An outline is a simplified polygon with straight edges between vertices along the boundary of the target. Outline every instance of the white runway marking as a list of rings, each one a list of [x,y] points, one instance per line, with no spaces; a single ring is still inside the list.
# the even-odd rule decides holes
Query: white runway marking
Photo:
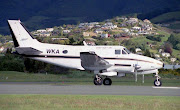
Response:
[[[180,89],[180,87],[160,87],[152,86],[152,88],[156,88],[169,89]]]

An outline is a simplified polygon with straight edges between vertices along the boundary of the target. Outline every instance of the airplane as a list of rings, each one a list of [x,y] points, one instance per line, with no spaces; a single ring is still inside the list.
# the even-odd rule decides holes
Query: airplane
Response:
[[[13,40],[15,48],[17,53],[28,58],[48,63],[63,67],[76,69],[81,70],[86,70],[94,72],[95,76],[93,81],[95,85],[111,85],[112,81],[110,77],[114,76],[119,77],[125,76],[127,74],[134,74],[137,82],[137,75],[151,74],[154,73],[156,78],[154,82],[154,86],[159,86],[163,85],[158,74],[158,69],[163,68],[164,64],[161,62],[152,58],[144,56],[131,53],[128,49],[123,46],[88,46],[84,41],[84,46],[80,46],[64,45],[54,44],[42,43],[35,39],[29,32],[25,27],[20,20],[8,20],[8,23]],[[105,78],[101,77],[105,76]]]

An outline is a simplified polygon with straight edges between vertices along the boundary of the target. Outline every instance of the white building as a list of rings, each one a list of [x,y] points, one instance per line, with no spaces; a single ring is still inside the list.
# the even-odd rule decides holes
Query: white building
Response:
[[[159,54],[155,54],[153,55],[157,58],[160,58],[160,55]]]
[[[170,53],[163,52],[162,55],[164,57],[170,57]]]
[[[83,36],[87,37],[91,35],[87,32],[83,32]]]
[[[174,62],[178,59],[174,58],[171,58],[170,61],[172,62]]]
[[[51,33],[47,32],[43,32],[38,35],[42,37],[47,37],[51,36]]]
[[[63,30],[63,34],[67,34],[71,32],[70,30]]]
[[[40,29],[36,31],[41,33],[42,32],[46,32],[46,30],[44,29]]]
[[[95,33],[100,34],[104,33],[103,32],[103,30],[99,28],[100,29],[97,29],[96,28]]]
[[[48,32],[51,32],[55,29],[51,28],[46,28],[47,33]]]
[[[128,31],[129,33],[129,29],[127,28],[122,28],[121,30],[127,33]]]
[[[109,22],[105,23],[102,27],[102,28],[113,29],[117,28],[117,25],[115,25],[111,22]]]
[[[108,38],[108,34],[101,34],[101,37],[104,38]]]
[[[141,30],[141,27],[140,27],[135,26],[131,28],[134,30],[139,30],[137,31]]]
[[[4,51],[5,48],[3,46],[1,47],[0,48],[0,52]]]
[[[145,23],[149,23],[150,24],[152,22],[147,19],[146,19],[142,21]]]
[[[136,48],[135,50],[137,54],[137,52],[141,52],[143,51],[139,48]]]

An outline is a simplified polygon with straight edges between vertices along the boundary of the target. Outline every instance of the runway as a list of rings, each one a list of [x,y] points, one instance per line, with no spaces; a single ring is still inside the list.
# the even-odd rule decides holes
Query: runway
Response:
[[[63,85],[52,83],[23,83],[25,82],[19,83],[11,83],[3,82],[5,83],[0,82],[0,94],[60,94],[69,95],[73,94],[80,95],[135,95],[154,96],[180,96],[180,87],[161,87],[143,86],[121,86],[115,85],[107,86],[83,85]]]

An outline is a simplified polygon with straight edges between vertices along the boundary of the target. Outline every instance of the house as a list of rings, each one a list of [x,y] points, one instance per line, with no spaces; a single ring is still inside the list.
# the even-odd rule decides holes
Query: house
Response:
[[[129,32],[129,29],[127,28],[122,28],[121,30],[127,33]]]
[[[91,35],[87,32],[83,32],[83,36],[87,37]]]
[[[172,62],[174,62],[178,59],[174,58],[170,58],[171,63]]]
[[[134,30],[138,30],[137,31],[141,30],[141,27],[140,27],[135,26],[131,28]]]
[[[63,30],[63,34],[67,34],[71,32],[70,30]]]
[[[136,53],[141,52],[143,51],[139,48],[136,48],[135,51]]]
[[[128,35],[133,36],[138,36],[138,33],[129,32]]]
[[[164,57],[170,57],[170,53],[163,52],[162,55]]]
[[[98,29],[97,30],[96,28],[95,33],[100,34],[104,33],[102,32],[104,31],[100,28]]]
[[[2,52],[6,49],[3,47],[4,46],[0,47],[0,52]]]
[[[160,58],[160,55],[158,54],[154,54],[155,58]]]
[[[108,38],[108,34],[101,34],[101,36],[100,34],[101,38]]]
[[[113,29],[117,28],[117,25],[114,25],[112,22],[109,22],[105,23],[102,27],[102,28],[107,29]]]
[[[47,33],[48,32],[51,32],[55,29],[51,28],[46,28]]]
[[[86,41],[86,44],[91,46],[95,46],[96,45],[94,41]]]
[[[151,24],[151,21],[147,19],[143,20],[144,24],[145,23]]]
[[[159,53],[162,53],[162,49],[159,49]]]
[[[38,35],[42,37],[47,37],[51,36],[51,33],[47,32],[42,32]]]
[[[44,29],[40,29],[36,31],[40,33],[42,32],[46,32],[46,30]]]
[[[138,22],[138,18],[128,18],[130,19],[125,22],[128,24],[134,24]]]

